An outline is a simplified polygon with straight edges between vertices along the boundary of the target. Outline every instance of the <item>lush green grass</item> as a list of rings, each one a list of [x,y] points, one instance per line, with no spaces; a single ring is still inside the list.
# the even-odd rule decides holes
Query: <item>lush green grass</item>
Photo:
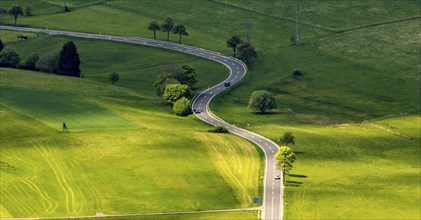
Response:
[[[58,93],[55,91],[37,91],[32,89],[4,87],[0,89],[1,95],[1,103],[11,108],[20,110],[23,114],[40,121],[53,128],[58,130],[62,130],[62,125],[59,121],[66,122],[69,131],[78,131],[92,129],[136,128],[138,126],[132,122],[115,114],[109,110],[98,105],[84,101],[74,95],[70,95],[65,93]],[[32,95],[36,92],[36,96]]]
[[[184,43],[219,51],[228,54],[232,52],[225,46],[225,40],[235,33],[245,38],[245,21],[252,19],[251,43],[256,47],[259,57],[249,69],[249,73],[239,86],[216,99],[212,107],[216,114],[240,126],[248,124],[253,131],[276,139],[285,131],[292,131],[297,137],[296,151],[302,151],[293,172],[308,176],[304,178],[291,177],[289,181],[304,182],[290,185],[286,188],[286,214],[288,218],[404,218],[419,218],[419,143],[419,139],[410,140],[397,134],[419,138],[419,116],[419,98],[419,41],[415,36],[420,35],[419,20],[401,22],[351,31],[339,34],[302,24],[301,37],[305,43],[298,47],[292,46],[289,39],[295,32],[295,23],[284,19],[267,16],[261,12],[278,16],[293,17],[293,1],[235,1],[231,3],[245,5],[253,10],[246,10],[214,1],[149,1],[139,3],[135,1],[113,1],[78,9],[66,14],[61,13],[22,18],[17,23],[31,26],[131,36],[152,37],[152,33],[145,28],[151,20],[161,21],[165,15],[172,15],[178,23],[186,24],[190,36],[182,39]],[[419,16],[420,1],[345,1],[340,4],[335,1],[302,1],[302,20],[324,27],[349,29]],[[269,89],[276,95],[280,109],[271,115],[251,114],[246,108],[249,96],[255,89]],[[304,76],[297,80],[290,76],[295,67],[304,71]],[[97,68],[86,65],[83,70],[93,77]],[[22,51],[30,44],[35,44],[36,39],[19,49],[18,43],[11,45]],[[123,82],[119,85],[146,92]],[[74,21],[82,19],[87,22],[81,25]],[[164,33],[158,33],[158,39],[165,39]],[[190,13],[184,14],[184,8],[190,8]],[[115,65],[112,59],[106,59],[111,65]],[[102,82],[107,76],[103,73]],[[408,117],[399,117],[407,113]]]
[[[420,11],[421,3],[417,1],[398,0],[394,1],[383,0],[369,1],[358,0],[352,1],[320,0],[318,1],[300,1],[300,20],[305,23],[301,26],[305,33],[307,27],[307,23],[315,25],[324,28],[328,28],[338,30],[345,30],[373,24],[375,24],[421,16]],[[296,0],[286,0],[284,1],[270,0],[265,1],[263,5],[260,1],[249,0],[213,0],[216,2],[245,10],[249,10],[253,12],[281,18],[296,19]]]
[[[0,38],[2,41],[4,43],[16,41],[20,41],[21,40],[17,37],[20,36],[27,36],[28,38],[32,38],[36,37],[36,34],[34,33],[24,32],[10,31],[6,30],[2,30],[0,33]]]
[[[79,79],[53,75],[9,69],[1,69],[1,138],[1,162],[6,165],[1,167],[1,217],[8,217],[91,215],[100,212],[108,214],[220,209],[252,206],[249,198],[260,195],[259,185],[262,167],[261,161],[262,157],[250,143],[232,135],[224,135],[224,137],[206,132],[208,126],[193,117],[181,118],[171,114],[162,106],[142,97],[135,91],[109,84],[97,83],[88,79]],[[89,126],[79,132],[73,132],[71,123],[69,133],[63,133],[47,125],[54,123],[56,115],[70,114],[77,124]],[[221,162],[221,157],[230,156],[236,164]],[[239,172],[236,170],[238,166],[250,167]],[[129,130],[120,126],[128,123],[132,125]],[[61,127],[61,120],[57,120],[57,124]],[[56,103],[64,106],[55,108]],[[88,114],[93,110],[96,114]],[[14,96],[17,100],[10,100]]]
[[[235,219],[251,219],[256,220],[260,214],[258,211],[237,211],[233,212],[226,212],[208,213],[186,214],[176,214],[160,215],[138,216],[126,217],[128,216],[122,217],[104,217],[100,219],[129,219],[152,220],[187,220],[191,219],[197,220],[195,219],[202,220],[208,220],[212,219],[213,220],[217,220],[222,219],[220,220]],[[85,218],[88,219],[90,218]]]

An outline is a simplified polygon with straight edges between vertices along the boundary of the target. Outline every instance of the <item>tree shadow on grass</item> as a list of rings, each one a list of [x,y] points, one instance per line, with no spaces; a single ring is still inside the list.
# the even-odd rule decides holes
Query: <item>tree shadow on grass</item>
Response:
[[[302,178],[306,178],[309,176],[298,174],[286,174],[291,177]]]
[[[302,184],[303,186],[303,182],[295,181],[286,181],[285,184],[285,186],[300,187]]]
[[[258,115],[271,115],[282,114],[280,112],[274,111],[270,111],[262,113],[260,112],[253,112],[253,114]]]
[[[295,154],[304,154],[304,152],[302,151],[294,151]]]

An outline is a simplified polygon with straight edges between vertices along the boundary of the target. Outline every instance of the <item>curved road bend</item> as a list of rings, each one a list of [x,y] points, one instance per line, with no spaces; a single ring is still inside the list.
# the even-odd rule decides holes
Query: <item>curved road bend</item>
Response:
[[[246,65],[239,60],[223,55],[219,53],[198,48],[170,42],[160,41],[150,39],[133,37],[125,37],[106,35],[63,31],[31,28],[6,26],[0,25],[0,29],[7,30],[13,30],[30,32],[45,33],[51,35],[62,35],[81,38],[99,39],[137,44],[173,50],[212,60],[220,63],[224,65],[230,70],[230,74],[228,78],[222,82],[196,95],[192,103],[192,108],[196,111],[195,115],[203,121],[212,125],[218,125],[226,127],[230,132],[247,139],[261,147],[265,151],[266,160],[264,182],[264,195],[262,213],[262,219],[282,219],[283,215],[283,206],[282,199],[283,195],[282,184],[282,180],[274,180],[274,175],[281,173],[276,170],[276,162],[273,157],[278,148],[277,144],[270,140],[261,136],[240,128],[234,126],[213,115],[209,108],[211,100],[218,94],[230,87],[225,87],[224,82],[230,82],[231,86],[241,80],[245,75],[247,71]]]

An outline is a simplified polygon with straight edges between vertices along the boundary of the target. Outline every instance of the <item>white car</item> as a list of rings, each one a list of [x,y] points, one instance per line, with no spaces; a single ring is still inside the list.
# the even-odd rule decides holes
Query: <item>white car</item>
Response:
[[[275,175],[274,176],[274,180],[280,180],[281,178],[282,177],[278,174],[277,174]]]

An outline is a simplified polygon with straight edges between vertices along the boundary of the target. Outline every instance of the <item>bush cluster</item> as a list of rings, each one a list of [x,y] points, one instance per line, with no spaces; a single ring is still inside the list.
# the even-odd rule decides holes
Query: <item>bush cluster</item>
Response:
[[[163,73],[158,76],[155,82],[155,88],[157,95],[161,97],[169,104],[176,115],[182,116],[186,116],[191,113],[190,101],[192,94],[192,90],[197,82],[195,70],[191,65],[185,64],[179,67],[173,67],[169,68]]]

